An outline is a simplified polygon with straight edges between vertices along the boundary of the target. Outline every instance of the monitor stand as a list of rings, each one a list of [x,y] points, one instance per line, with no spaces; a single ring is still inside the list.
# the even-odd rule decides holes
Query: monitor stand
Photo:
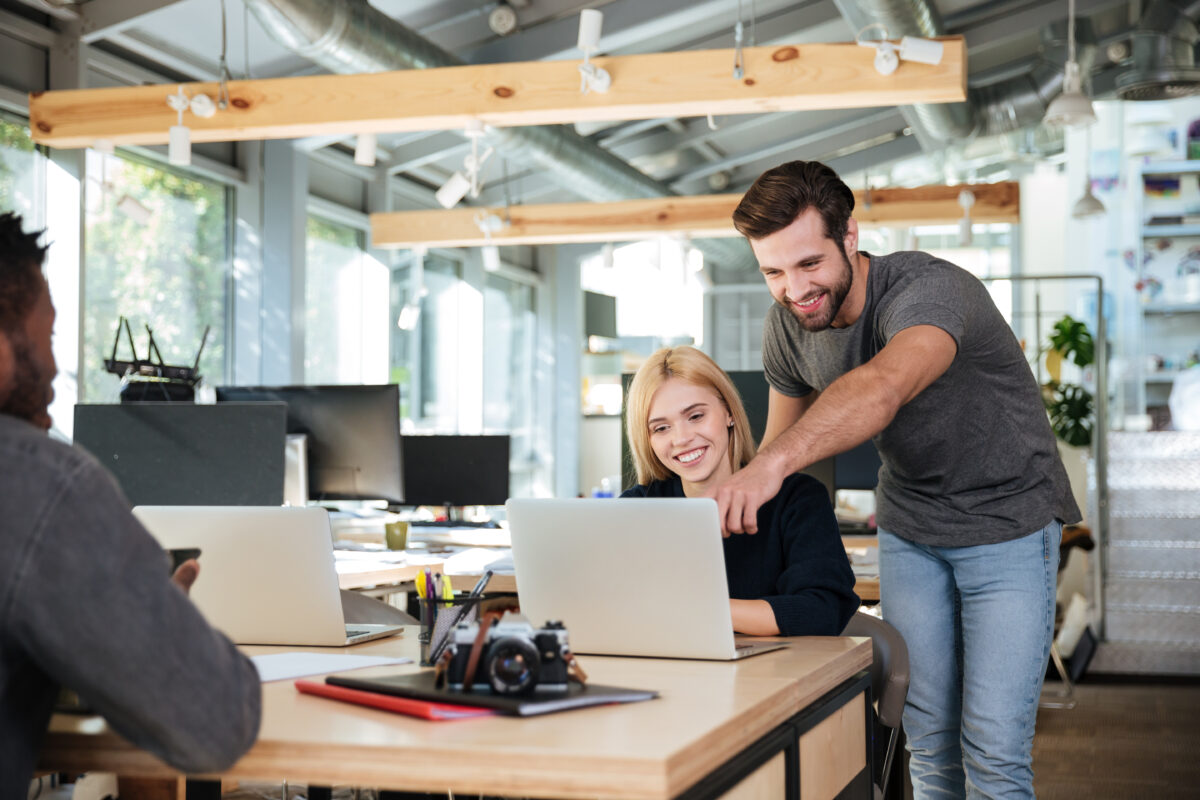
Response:
[[[444,504],[446,519],[433,521],[416,521],[412,524],[417,527],[440,527],[487,528],[496,528],[500,527],[493,521],[470,521],[463,519],[461,506]]]

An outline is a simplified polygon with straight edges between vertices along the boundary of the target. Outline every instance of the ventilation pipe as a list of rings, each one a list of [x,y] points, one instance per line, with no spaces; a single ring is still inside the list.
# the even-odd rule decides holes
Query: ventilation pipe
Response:
[[[903,112],[922,140],[936,145],[1011,132],[1039,124],[1049,103],[1061,91],[1067,54],[1067,31],[1065,22],[1042,29],[1042,43],[1037,61],[1031,68],[1012,78],[982,87],[969,89],[966,103],[921,104],[904,107]],[[853,30],[857,32],[872,24],[883,24],[890,39],[905,36],[933,37],[946,35],[945,26],[932,0],[834,0],[836,7]],[[1089,72],[1095,53],[1094,37],[1089,21],[1076,19],[1077,58],[1084,76]]]
[[[409,28],[370,6],[366,0],[245,0],[267,32],[291,50],[334,72],[344,74],[457,66],[466,62],[428,41]],[[668,186],[654,179],[565,126],[530,126],[489,129],[488,140],[508,159],[540,167],[547,178],[567,190],[600,202],[676,195]],[[715,266],[738,269],[753,265],[747,246],[738,240],[697,240],[695,244]]]
[[[1200,93],[1200,70],[1195,65],[1195,47],[1200,37],[1195,20],[1200,16],[1200,2],[1178,4],[1169,0],[1151,0],[1131,36],[1132,66],[1116,78],[1116,92],[1120,99],[1136,101],[1171,99]]]

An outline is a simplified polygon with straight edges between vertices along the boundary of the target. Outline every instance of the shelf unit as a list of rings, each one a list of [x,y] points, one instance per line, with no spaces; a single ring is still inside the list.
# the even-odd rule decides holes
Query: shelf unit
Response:
[[[1163,339],[1164,327],[1169,326],[1176,330],[1174,348],[1190,351],[1200,347],[1200,303],[1159,302],[1141,305],[1135,363],[1137,396],[1135,406],[1143,414],[1147,407],[1164,404],[1178,370],[1170,370],[1157,372],[1147,369],[1148,356],[1155,352],[1153,346]],[[1147,242],[1162,238],[1200,238],[1200,224],[1147,224],[1144,183],[1146,178],[1194,175],[1200,175],[1200,159],[1153,162],[1141,165],[1139,172],[1140,190],[1137,203],[1138,218],[1141,222],[1137,244],[1137,261],[1140,277],[1146,277],[1143,266]],[[1193,321],[1186,323],[1187,331],[1183,339],[1195,335],[1190,347],[1186,341],[1179,341],[1179,322],[1173,318],[1180,315]],[[1178,353],[1169,352],[1162,355],[1183,355]]]

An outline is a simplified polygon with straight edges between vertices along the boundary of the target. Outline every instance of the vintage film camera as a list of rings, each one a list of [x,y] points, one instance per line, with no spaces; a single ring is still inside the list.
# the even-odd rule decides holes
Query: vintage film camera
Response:
[[[535,628],[523,615],[507,612],[485,632],[470,691],[489,691],[503,695],[519,695],[567,692],[570,665],[574,661],[569,649],[567,632],[561,622],[549,621],[540,629]],[[450,690],[463,691],[469,663],[479,632],[479,623],[460,623],[453,632],[447,655],[446,684]]]

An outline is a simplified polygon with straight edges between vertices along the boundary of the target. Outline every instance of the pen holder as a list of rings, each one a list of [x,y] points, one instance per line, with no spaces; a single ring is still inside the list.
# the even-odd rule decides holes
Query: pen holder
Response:
[[[483,595],[473,596],[466,592],[456,593],[452,599],[434,598],[419,598],[420,628],[419,635],[421,666],[432,666],[445,648],[454,629],[460,623],[477,621],[479,612],[480,603],[487,598]]]

